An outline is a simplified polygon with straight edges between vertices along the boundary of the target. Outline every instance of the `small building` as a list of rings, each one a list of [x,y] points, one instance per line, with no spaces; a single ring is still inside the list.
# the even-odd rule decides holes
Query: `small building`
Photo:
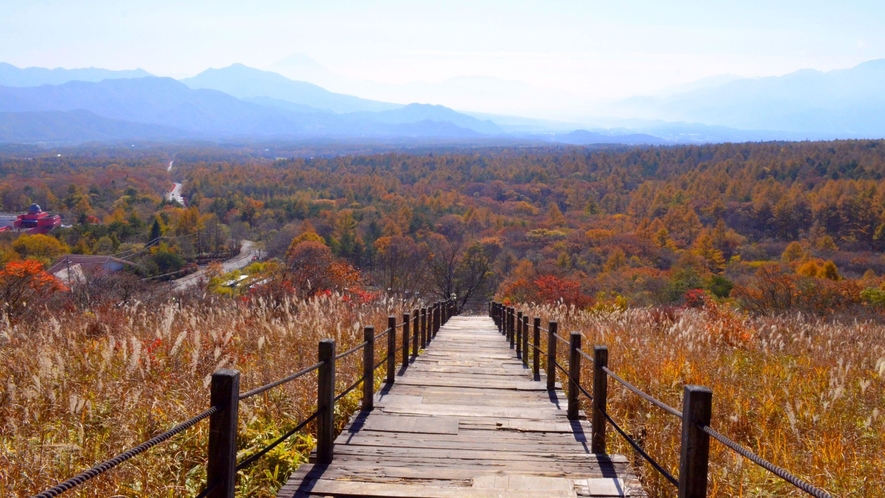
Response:
[[[29,208],[27,213],[18,215],[14,223],[15,229],[25,231],[28,233],[47,233],[54,228],[61,226],[61,217],[56,214],[52,215],[43,211],[39,205],[34,202]]]
[[[131,262],[111,256],[101,255],[89,255],[69,254],[61,257],[48,269],[48,273],[53,275],[64,283],[69,286],[87,281],[85,277],[102,273],[111,273],[121,270],[126,267],[140,267]]]

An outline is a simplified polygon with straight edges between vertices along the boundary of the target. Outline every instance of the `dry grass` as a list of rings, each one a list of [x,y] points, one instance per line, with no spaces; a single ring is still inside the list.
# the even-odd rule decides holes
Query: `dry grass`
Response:
[[[591,351],[594,344],[609,346],[610,368],[646,392],[680,410],[684,384],[707,385],[714,392],[713,427],[763,457],[838,496],[879,496],[885,488],[885,418],[885,324],[868,322],[842,323],[824,322],[802,316],[753,318],[715,304],[703,309],[630,309],[623,311],[589,312],[553,306],[519,307],[530,315],[559,322],[561,335],[580,330],[585,351]],[[678,452],[681,422],[609,380],[609,412],[629,434],[645,434],[645,449],[675,475],[678,471]],[[711,442],[710,496],[808,496],[715,441]],[[653,497],[674,496],[674,488],[646,464],[640,466],[647,489]],[[632,455],[632,449],[609,428],[609,451]],[[585,361],[582,370],[583,385],[592,386],[590,362]],[[565,364],[565,347],[559,346],[561,364]]]
[[[362,325],[373,325],[382,332],[389,312],[400,310],[394,301],[380,301],[370,305],[354,305],[334,295],[307,301],[290,301],[282,308],[226,299],[152,308],[137,306],[109,311],[99,316],[69,313],[15,325],[0,323],[0,361],[4,374],[0,386],[0,496],[29,496],[133,446],[208,408],[209,375],[218,368],[234,368],[241,372],[241,392],[270,382],[316,362],[318,340],[329,337],[336,339],[339,352],[362,341]],[[65,495],[76,496],[192,496],[204,486],[208,422],[204,422]],[[243,402],[240,407],[240,451],[242,459],[286,431],[315,409],[315,373]],[[238,476],[238,489],[241,496],[269,496],[313,446],[313,438],[306,433],[291,439]],[[360,377],[361,353],[338,362],[339,391]],[[357,395],[340,403],[340,422],[356,405]],[[379,344],[377,358],[385,354],[384,344]]]

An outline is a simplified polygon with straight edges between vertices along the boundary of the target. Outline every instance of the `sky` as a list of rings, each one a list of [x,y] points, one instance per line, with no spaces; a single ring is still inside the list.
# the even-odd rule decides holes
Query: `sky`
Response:
[[[209,67],[223,67],[237,62],[264,70],[294,54],[303,54],[322,66],[322,74],[314,76],[330,89],[384,100],[435,99],[457,108],[484,104],[481,90],[463,88],[500,84],[509,98],[483,111],[500,112],[500,106],[522,106],[526,111],[650,94],[706,77],[728,74],[750,77],[781,75],[805,68],[824,70],[847,68],[868,60],[885,58],[885,3],[880,0],[819,1],[815,0],[668,1],[664,0],[491,1],[477,0],[347,1],[255,0],[251,1],[91,0],[0,0],[0,60],[21,67],[99,67],[122,70],[140,67],[158,76],[189,77]],[[461,91],[451,85],[460,82]]]

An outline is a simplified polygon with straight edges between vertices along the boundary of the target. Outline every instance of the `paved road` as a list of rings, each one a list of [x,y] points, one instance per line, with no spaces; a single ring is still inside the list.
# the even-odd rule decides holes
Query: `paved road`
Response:
[[[222,263],[222,268],[225,273],[243,268],[252,262],[253,258],[258,256],[258,251],[252,241],[242,241],[240,254]],[[173,281],[173,291],[182,291],[197,285],[204,276],[205,278],[206,269],[205,267],[193,273],[179,279]]]

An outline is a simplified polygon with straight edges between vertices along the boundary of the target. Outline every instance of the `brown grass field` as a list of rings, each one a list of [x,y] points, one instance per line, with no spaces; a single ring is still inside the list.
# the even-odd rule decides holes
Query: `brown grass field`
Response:
[[[290,301],[280,308],[228,299],[146,309],[138,306],[110,311],[101,315],[63,314],[44,320],[4,326],[0,331],[0,362],[4,371],[0,396],[0,497],[30,496],[136,445],[209,408],[209,375],[218,368],[235,368],[241,372],[241,392],[278,379],[316,362],[319,339],[335,338],[340,352],[362,341],[362,326],[373,324],[378,332],[385,330],[388,311],[399,311],[399,304],[382,300],[370,305],[355,305],[334,295],[305,301]],[[69,496],[193,496],[204,487],[208,421],[204,422],[64,495]],[[311,413],[316,407],[315,372],[240,403],[240,460],[265,446]],[[294,467],[304,461],[313,444],[314,427],[308,427],[306,433],[289,439],[238,476],[238,496],[270,497]],[[338,393],[361,375],[361,353],[338,361]],[[340,403],[340,423],[357,406],[358,392]],[[378,358],[386,354],[383,343],[375,350]]]
[[[641,309],[580,311],[562,306],[517,307],[531,316],[541,316],[544,328],[549,320],[557,320],[563,338],[573,331],[582,332],[582,349],[591,354],[595,344],[609,347],[609,368],[647,393],[681,411],[684,384],[707,385],[713,392],[712,427],[769,461],[838,496],[881,496],[885,487],[885,396],[885,324],[868,322],[833,323],[796,315],[784,317],[751,317],[712,302],[703,309]],[[671,473],[678,476],[680,420],[645,401],[610,379],[608,411],[628,434],[644,435],[644,448]],[[809,496],[715,441],[711,441],[709,497]],[[673,496],[676,490],[646,463],[640,468],[647,491],[654,497]],[[610,427],[608,431],[609,452],[618,452],[633,457],[633,449]],[[592,388],[592,362],[582,361],[582,386]],[[559,343],[560,364],[567,364],[566,346]],[[546,351],[546,334],[542,333],[542,350]],[[588,401],[583,408],[590,413]]]
[[[251,389],[314,363],[320,338],[335,337],[340,351],[361,341],[364,324],[383,331],[388,313],[400,314],[399,302],[380,300],[372,305],[356,305],[335,295],[306,301],[289,301],[283,308],[222,298],[153,308],[138,306],[110,310],[99,315],[66,312],[46,319],[0,324],[0,361],[5,375],[0,384],[0,496],[29,496],[137,444],[208,408],[208,376],[219,367],[235,368],[242,372],[241,391]],[[597,343],[609,346],[611,368],[647,392],[680,410],[683,385],[690,383],[708,386],[714,391],[713,427],[760,455],[839,496],[878,496],[885,487],[885,423],[885,325],[868,322],[834,323],[803,317],[756,318],[710,303],[705,309],[598,309],[584,312],[562,306],[521,307],[530,315],[560,322],[561,335],[580,330],[587,352]],[[196,494],[205,483],[205,458],[208,423],[204,422],[74,490],[65,496],[184,496]],[[240,458],[247,456],[285,432],[315,408],[315,375],[309,375],[240,404]],[[644,447],[670,471],[677,472],[680,421],[609,381],[609,411],[631,434],[645,434]],[[803,493],[713,441],[709,496],[799,496]],[[238,496],[270,496],[312,447],[312,426],[305,433],[290,440],[238,476]],[[673,489],[647,465],[641,465],[645,486],[653,497],[673,496]],[[359,377],[360,354],[339,365],[339,391]],[[631,449],[609,430],[609,451],[633,456]],[[342,423],[356,406],[358,393],[343,402],[338,420]],[[586,362],[581,376],[589,388],[590,365]],[[387,353],[379,344],[378,358]]]

